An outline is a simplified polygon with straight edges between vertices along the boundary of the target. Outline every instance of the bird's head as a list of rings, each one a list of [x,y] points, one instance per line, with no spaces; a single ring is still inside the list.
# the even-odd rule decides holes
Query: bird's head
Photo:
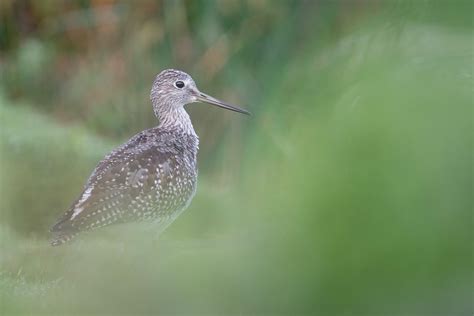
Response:
[[[160,112],[161,110],[165,111],[184,107],[187,104],[197,102],[203,102],[233,111],[245,114],[250,115],[250,112],[233,105],[223,102],[204,93],[200,92],[191,76],[184,72],[172,69],[167,69],[158,74],[155,79],[151,90],[150,97],[156,113]]]

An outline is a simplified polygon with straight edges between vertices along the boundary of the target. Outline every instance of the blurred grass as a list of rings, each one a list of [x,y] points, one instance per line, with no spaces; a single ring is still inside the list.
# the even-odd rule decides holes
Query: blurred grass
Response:
[[[66,247],[52,248],[46,243],[48,225],[75,197],[96,161],[113,146],[153,121],[140,119],[141,111],[150,117],[150,107],[144,105],[148,87],[141,72],[139,80],[131,79],[140,89],[128,88],[122,80],[112,98],[123,102],[124,111],[96,106],[92,97],[89,111],[77,110],[88,122],[67,118],[31,103],[32,95],[14,99],[10,85],[0,96],[1,155],[0,308],[3,314],[246,314],[399,315],[472,315],[472,145],[473,61],[471,3],[461,1],[454,5],[444,1],[394,1],[386,6],[369,6],[353,12],[341,2],[315,2],[315,6],[297,6],[289,22],[276,29],[269,28],[266,41],[257,36],[247,50],[230,61],[217,78],[228,78],[215,85],[219,90],[226,86],[249,94],[241,97],[222,91],[224,95],[248,101],[256,115],[249,120],[211,110],[191,111],[202,141],[210,147],[200,154],[200,162],[214,171],[201,173],[199,190],[191,206],[158,241],[152,232],[138,225],[121,226],[88,234]],[[186,7],[192,14],[189,24],[207,26],[200,36],[218,37],[216,29],[237,26],[240,12],[244,21],[269,6],[258,8],[242,7],[228,11],[228,27],[215,21],[226,12],[207,8]],[[71,90],[58,89],[69,101],[76,88],[78,101],[91,91],[81,83],[91,80],[90,87],[105,81],[94,70],[101,62],[93,56],[82,78],[64,82]],[[294,37],[306,22],[318,36]],[[164,6],[168,13],[183,14],[178,2]],[[292,10],[280,2],[267,14],[278,17],[278,10]],[[226,128],[206,129],[220,118]],[[230,34],[229,39],[246,40],[252,30],[244,35]],[[363,23],[349,23],[358,13],[365,18]],[[105,127],[115,122],[115,115],[124,115],[116,127]],[[122,126],[135,119],[134,126],[122,132]],[[264,52],[259,63],[253,49]],[[256,69],[249,75],[244,73],[250,65]],[[326,18],[306,21],[301,16]],[[115,74],[104,70],[106,77]]]
[[[54,218],[55,209],[59,206],[65,207],[78,194],[78,190],[85,182],[87,174],[107,151],[113,148],[110,144],[88,133],[84,128],[59,125],[47,117],[19,104],[11,106],[2,94],[0,97],[0,123],[2,127],[0,139],[2,175],[1,183],[2,209],[2,218],[21,231],[33,234],[39,232],[44,236],[45,230]]]
[[[462,35],[429,27],[412,26],[396,36],[389,31],[375,31],[345,38],[338,45],[327,50],[331,56],[325,54],[304,60],[286,80],[271,101],[272,106],[289,108],[284,120],[285,130],[272,126],[264,127],[262,133],[254,138],[255,150],[247,165],[246,195],[251,212],[259,209],[258,224],[268,220],[269,237],[264,244],[270,248],[268,254],[259,253],[259,258],[271,257],[278,267],[291,267],[282,274],[280,270],[262,269],[260,277],[265,280],[281,280],[274,288],[284,288],[295,297],[286,298],[292,305],[307,306],[313,296],[319,299],[312,308],[351,314],[386,314],[407,312],[429,314],[469,313],[472,263],[469,258],[472,251],[471,174],[472,154],[472,77],[469,73],[472,55],[469,41]],[[278,120],[278,114],[269,111],[263,121],[272,123]],[[318,89],[313,100],[307,98],[311,89]],[[283,304],[282,310],[290,312],[291,308]],[[459,310],[450,306],[466,306]],[[311,61],[315,67],[307,67]]]

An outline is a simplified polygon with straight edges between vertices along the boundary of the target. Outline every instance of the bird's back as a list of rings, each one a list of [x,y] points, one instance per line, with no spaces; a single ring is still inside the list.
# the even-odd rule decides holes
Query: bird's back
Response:
[[[133,137],[126,143],[114,150],[99,163],[85,185],[83,192],[70,208],[51,229],[53,233],[52,245],[58,245],[64,243],[80,232],[117,223],[148,220],[159,222],[159,229],[163,229],[173,221],[180,212],[187,206],[195,192],[197,176],[196,157],[198,146],[198,139],[196,135],[177,130],[169,130],[157,127],[139,133]]]

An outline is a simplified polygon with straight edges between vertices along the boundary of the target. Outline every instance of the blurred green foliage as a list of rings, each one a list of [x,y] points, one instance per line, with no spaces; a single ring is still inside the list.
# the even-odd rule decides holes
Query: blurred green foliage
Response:
[[[472,207],[473,3],[469,1],[216,1],[92,1],[8,1],[0,3],[0,129],[0,312],[4,314],[185,314],[472,315]],[[147,100],[153,76],[163,68],[177,67],[191,73],[202,90],[249,108],[255,114],[251,119],[198,105],[188,107],[201,140],[199,189],[191,207],[159,238],[139,225],[117,226],[81,236],[77,242],[53,249],[47,243],[49,225],[69,206],[100,157],[138,131],[157,124]]]

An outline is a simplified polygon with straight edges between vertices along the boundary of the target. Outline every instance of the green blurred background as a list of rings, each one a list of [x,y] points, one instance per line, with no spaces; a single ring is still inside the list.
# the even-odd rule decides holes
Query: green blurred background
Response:
[[[473,49],[473,2],[460,0],[345,0],[274,1],[270,0],[174,1],[125,1],[103,0],[61,1],[2,1],[0,10],[0,314],[89,315],[186,314],[245,315],[473,315],[472,163]],[[81,236],[78,241],[55,249],[48,245],[48,228],[77,196],[94,166],[103,155],[139,131],[157,124],[148,99],[153,77],[164,68],[178,68],[191,74],[202,91],[250,109],[254,115],[250,118],[200,104],[187,106],[202,142],[199,157],[200,178],[197,195],[188,210],[160,237],[135,225],[117,226]]]

